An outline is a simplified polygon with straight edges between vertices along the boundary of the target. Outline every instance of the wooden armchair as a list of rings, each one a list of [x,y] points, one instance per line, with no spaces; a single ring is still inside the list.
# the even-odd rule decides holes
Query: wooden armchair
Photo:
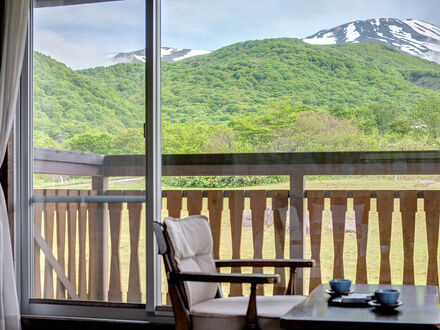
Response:
[[[154,228],[158,242],[159,252],[163,258],[168,281],[168,286],[176,322],[176,329],[180,330],[199,329],[279,329],[279,318],[306,298],[294,294],[295,269],[301,267],[313,267],[314,260],[232,260],[214,261],[212,253],[213,249],[213,242],[210,228],[207,217],[201,216],[191,216],[183,219],[165,218],[164,223],[154,222]],[[257,285],[262,284],[277,283],[280,275],[274,274],[225,274],[217,272],[216,267],[243,267],[289,267],[291,271],[286,296],[256,296]],[[223,298],[220,282],[239,283],[251,283],[250,297],[241,297]]]

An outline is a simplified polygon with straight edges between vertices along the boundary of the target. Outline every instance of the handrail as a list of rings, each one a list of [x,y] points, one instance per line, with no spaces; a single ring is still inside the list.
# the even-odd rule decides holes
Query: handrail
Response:
[[[96,203],[146,203],[146,196],[133,196],[115,195],[112,196],[32,196],[32,202],[35,203]]]
[[[384,151],[382,152],[331,152],[285,153],[198,154],[184,155],[162,155],[163,167],[162,172],[164,176],[216,176],[239,175],[290,175],[296,173],[307,175],[365,175],[440,174],[440,151]],[[145,176],[145,155],[111,155],[107,156],[60,150],[34,148],[34,173],[70,175],[101,176],[105,177],[116,176]]]
[[[146,196],[129,196],[125,195],[97,196],[44,196],[38,195],[32,197],[32,203],[49,203],[51,202],[56,203],[60,202],[67,203],[146,203]],[[221,190],[223,197],[228,198],[232,190]],[[244,192],[243,196],[246,198],[250,198],[251,190],[240,190]],[[354,192],[351,190],[347,190],[346,198],[353,198]],[[369,190],[371,198],[377,198],[377,191],[373,190]],[[416,192],[417,198],[424,198],[424,191],[422,190]],[[400,198],[402,191],[394,190],[394,198]],[[324,198],[330,198],[331,190],[324,190]],[[266,190],[266,198],[272,198],[272,190]],[[185,199],[188,195],[188,190],[180,190]],[[208,190],[202,190],[202,197],[208,197]],[[162,198],[167,198],[167,190],[162,190]],[[304,198],[308,198],[308,191],[304,190]],[[287,197],[290,198],[290,191],[287,191]],[[209,191],[219,190],[221,189],[210,189]],[[46,188],[36,188],[39,189],[48,189]]]

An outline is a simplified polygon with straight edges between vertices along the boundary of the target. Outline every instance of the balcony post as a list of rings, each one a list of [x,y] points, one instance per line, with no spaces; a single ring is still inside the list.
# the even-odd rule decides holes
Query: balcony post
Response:
[[[304,219],[304,198],[305,186],[304,175],[301,173],[290,174],[290,231],[289,235],[290,239],[290,258],[305,258],[305,230],[306,225]],[[295,294],[304,294],[304,280],[303,269],[299,268],[297,271],[295,285]]]
[[[89,216],[89,220],[96,222],[94,227],[95,231],[94,235],[93,235],[97,243],[95,272],[97,298],[95,299],[105,301],[107,300],[108,282],[108,238],[109,234],[108,213],[108,203],[97,203],[95,213],[91,219]],[[108,188],[108,178],[100,176],[92,176],[92,190],[96,191],[98,195],[105,195]],[[92,277],[92,274],[88,275]]]

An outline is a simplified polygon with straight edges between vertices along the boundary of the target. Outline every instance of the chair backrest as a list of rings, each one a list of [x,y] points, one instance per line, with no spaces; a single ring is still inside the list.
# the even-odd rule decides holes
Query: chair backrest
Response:
[[[213,241],[210,226],[206,217],[198,215],[185,218],[179,219],[169,217],[164,219],[164,231],[170,256],[170,262],[172,271],[179,272],[200,272],[215,273],[216,269],[213,257]],[[218,289],[218,283],[194,282],[185,282],[184,287],[189,309],[193,305],[216,297]]]

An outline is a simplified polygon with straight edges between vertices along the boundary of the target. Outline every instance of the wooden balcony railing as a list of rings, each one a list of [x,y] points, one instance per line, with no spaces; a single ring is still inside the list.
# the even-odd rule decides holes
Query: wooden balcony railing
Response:
[[[122,301],[126,294],[126,300],[132,302],[141,302],[139,251],[142,203],[127,203],[129,231],[130,259],[128,277],[123,281],[128,281],[128,292],[123,294],[121,288],[121,261],[120,252],[121,228],[123,203],[109,203],[107,209],[109,222],[111,249],[102,249],[100,242],[108,233],[102,233],[97,220],[102,219],[98,203],[55,203],[51,202],[43,203],[36,202],[34,206],[34,298],[98,300],[105,298],[111,301]],[[34,196],[91,196],[96,195],[97,191],[87,190],[64,190],[38,189],[34,191]],[[128,196],[137,195],[143,195],[144,191],[107,191],[109,195],[115,194]],[[99,265],[111,255],[109,274],[102,274]],[[107,292],[99,293],[100,283],[105,278],[110,278]],[[43,272],[43,264],[41,260],[41,251],[46,259]],[[55,291],[53,276],[54,272],[57,280]],[[54,228],[56,228],[56,244],[54,247]],[[44,228],[44,239],[41,235]]]
[[[405,283],[425,283],[438,285],[438,250],[440,199],[440,191],[389,191],[305,190],[304,176],[310,174],[439,174],[439,153],[420,153],[400,153],[377,154],[345,153],[309,157],[310,164],[301,163],[291,155],[273,155],[274,161],[269,165],[268,160],[272,155],[259,155],[253,160],[227,155],[226,160],[216,155],[206,159],[199,155],[194,158],[164,158],[163,175],[290,175],[290,190],[267,191],[263,190],[207,190],[169,190],[163,192],[163,216],[178,217],[195,214],[206,214],[210,220],[214,241],[214,258],[286,258],[310,257],[316,260],[316,267],[298,279],[298,290],[305,293],[330,277],[352,277],[358,283],[391,283],[394,277]],[[88,175],[92,177],[92,190],[36,189],[34,193],[35,246],[34,251],[34,297],[52,299],[81,299],[140,303],[146,292],[141,282],[144,262],[139,261],[144,243],[145,222],[141,220],[146,205],[142,201],[143,191],[121,191],[107,190],[107,176],[141,175],[144,171],[138,156],[99,156],[38,149],[35,154],[35,172],[72,175]],[[285,273],[281,273],[281,282],[274,287],[266,290],[265,294],[279,294],[285,287]],[[232,284],[229,295],[243,295],[243,287]],[[103,200],[86,202],[85,196],[104,196]],[[345,232],[349,222],[354,226],[356,234]],[[121,241],[121,228],[126,228],[127,238]],[[420,241],[416,241],[416,231],[426,228],[424,235],[417,235]],[[347,249],[351,252],[356,251],[356,257],[346,255]],[[332,232],[330,241],[322,234]],[[421,249],[415,257],[415,244]],[[324,251],[327,258],[321,260]]]
[[[35,242],[34,255],[34,297],[65,299],[98,299],[99,277],[109,277],[108,290],[104,296],[107,301],[142,302],[139,252],[142,221],[143,203],[108,203],[110,242],[108,251],[100,251],[98,242],[102,234],[96,228],[97,203],[34,203]],[[379,283],[391,283],[391,272],[390,251],[392,244],[403,246],[403,284],[415,284],[414,254],[416,211],[421,217],[425,212],[427,260],[421,263],[427,274],[423,282],[438,286],[437,254],[439,229],[440,191],[378,191],[312,190],[306,192],[307,211],[310,222],[309,233],[310,245],[305,248],[317,262],[308,277],[309,291],[322,282],[321,267],[322,235],[324,206],[328,203],[333,243],[333,256],[332,277],[343,278],[346,274],[344,263],[344,247],[348,206],[352,205],[355,221],[357,256],[355,261],[355,282],[369,283],[368,274],[367,249],[369,232],[379,236],[379,245],[373,247],[380,255]],[[245,258],[288,258],[288,244],[286,235],[291,224],[289,220],[289,190],[272,191],[260,190],[243,191],[201,190],[170,190],[163,192],[164,202],[163,215],[177,217],[202,213],[209,216],[214,242],[214,257]],[[37,196],[60,196],[93,195],[95,191],[81,190],[56,190],[45,189],[34,191]],[[121,225],[129,227],[129,240],[124,248],[129,250],[129,262],[121,260]],[[396,218],[401,222],[402,240],[391,240],[394,206],[400,207]],[[108,274],[98,274],[97,267],[100,258],[107,258],[111,256]],[[285,274],[277,269],[281,275],[281,281],[268,294],[278,294],[285,291]],[[144,191],[108,191],[113,195],[142,195]],[[232,285],[229,294],[234,296],[243,294],[241,285]],[[41,251],[45,254],[46,262],[41,263]],[[418,200],[423,206],[422,210],[417,208]],[[376,218],[373,229],[370,218]],[[122,283],[126,284],[126,291],[122,291]],[[56,285],[54,290],[53,273],[56,279]],[[44,238],[39,234],[44,227]],[[54,227],[57,239],[54,245]],[[375,211],[371,207],[372,201],[376,206]],[[268,215],[269,204],[273,213]],[[250,217],[251,223],[243,223]],[[264,249],[271,251],[268,256]],[[243,230],[249,231],[245,236]]]

